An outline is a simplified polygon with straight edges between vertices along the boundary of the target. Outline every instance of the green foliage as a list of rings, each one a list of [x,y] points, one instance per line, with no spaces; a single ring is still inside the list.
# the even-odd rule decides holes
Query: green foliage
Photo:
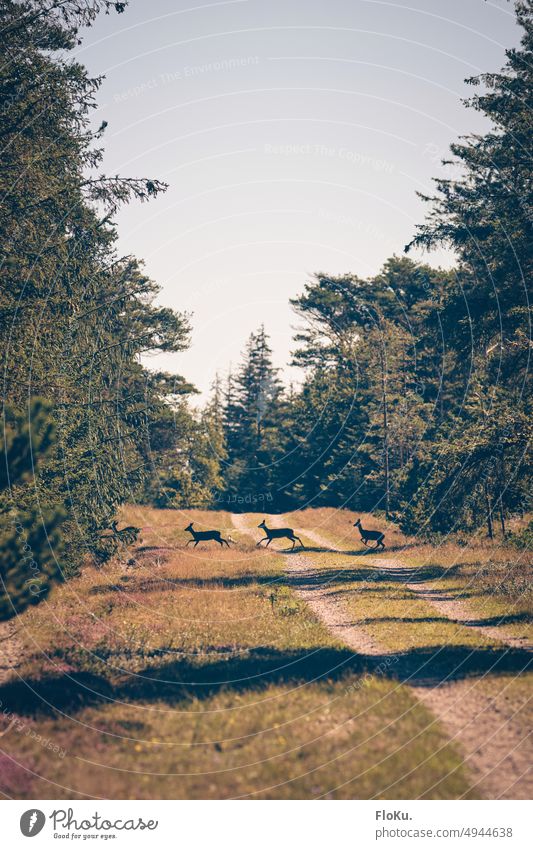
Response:
[[[284,399],[277,371],[273,366],[268,337],[263,326],[257,332],[250,335],[240,368],[235,376],[230,373],[227,383],[223,408],[223,438],[225,449],[225,466],[222,498],[233,504],[251,505],[273,499],[273,493],[277,479],[277,464],[283,453],[284,425]]]
[[[526,528],[521,531],[514,533],[510,536],[510,543],[518,549],[527,550],[533,549],[533,522],[529,522]]]
[[[155,305],[158,289],[135,258],[118,256],[115,249],[117,235],[112,217],[120,205],[134,198],[145,201],[166,187],[155,179],[107,177],[97,172],[103,158],[99,143],[106,125],[93,132],[89,121],[101,80],[89,78],[86,69],[67,54],[78,42],[78,29],[91,23],[100,10],[122,10],[125,4],[94,1],[28,2],[3,2],[0,6],[2,30],[0,89],[0,133],[2,137],[0,236],[4,251],[0,268],[0,335],[6,400],[14,411],[25,409],[30,398],[45,398],[55,441],[42,448],[36,471],[36,486],[43,511],[64,515],[57,554],[63,575],[75,573],[88,555],[114,552],[114,543],[100,540],[118,508],[141,485],[147,466],[150,422],[163,415],[171,383],[140,366],[141,354],[181,350],[188,344],[188,317]],[[21,492],[13,489],[14,509],[22,509]]]
[[[150,178],[108,178],[98,172],[105,122],[94,132],[89,124],[100,82],[67,55],[100,11],[122,11],[126,4],[95,0],[0,2],[0,22],[3,28],[0,131],[5,152],[0,167],[0,235],[4,249],[0,270],[0,334],[8,407],[5,451],[9,454],[11,485],[5,477],[3,513],[20,510],[36,549],[47,564],[36,518],[37,500],[64,576],[76,572],[87,555],[109,558],[120,542],[108,529],[119,505],[132,498],[161,507],[262,506],[279,511],[303,506],[344,505],[400,518],[405,531],[431,536],[473,531],[484,523],[491,538],[499,527],[505,536],[507,518],[529,509],[531,424],[529,311],[526,284],[531,274],[531,134],[532,0],[515,4],[524,37],[520,48],[508,51],[504,70],[468,81],[481,89],[467,104],[492,121],[486,134],[463,138],[451,147],[457,178],[437,180],[428,218],[412,243],[427,248],[446,243],[457,252],[458,267],[451,273],[393,255],[375,277],[315,275],[292,304],[301,324],[293,357],[305,374],[301,388],[282,388],[264,327],[250,335],[241,365],[222,388],[217,377],[210,402],[200,411],[189,404],[195,389],[182,378],[142,367],[142,354],[183,350],[188,345],[189,317],[155,305],[158,289],[135,258],[118,256],[113,215],[128,200],[154,198],[166,185]],[[29,439],[19,416],[29,404],[40,424],[34,436],[40,452],[31,488],[26,477]],[[23,574],[8,575],[20,595]],[[20,544],[6,532],[7,547]],[[45,399],[43,407],[32,407],[34,398]],[[51,559],[43,574],[54,575]]]
[[[43,503],[35,475],[36,466],[51,453],[54,445],[54,430],[47,405],[36,398],[31,404],[26,414],[18,413],[9,407],[5,408],[2,432],[0,438],[0,452],[2,460],[0,467],[0,620],[9,619],[47,596],[54,581],[60,579],[57,558],[61,549],[61,525],[64,515],[60,509],[50,509]]]
[[[217,379],[213,399],[200,411],[191,409],[186,397],[197,390],[182,380],[178,382],[167,374],[165,379],[174,384],[166,399],[149,423],[146,456],[147,473],[135,494],[138,499],[159,508],[211,507],[222,484],[221,467],[225,454],[219,384]]]
[[[501,72],[485,74],[467,81],[484,90],[466,103],[489,119],[493,127],[483,135],[468,136],[452,146],[452,164],[460,166],[457,179],[437,179],[437,196],[424,199],[432,205],[427,222],[420,227],[413,244],[429,248],[442,243],[452,246],[460,259],[457,279],[442,305],[441,318],[455,372],[468,380],[461,395],[451,382],[456,395],[455,410],[440,422],[430,449],[431,460],[421,465],[412,482],[414,494],[405,511],[405,528],[421,524],[441,530],[476,527],[485,520],[489,536],[493,537],[496,518],[504,535],[506,515],[527,510],[530,487],[531,447],[530,309],[527,289],[532,270],[531,177],[533,30],[532,4],[529,0],[516,3],[517,20],[523,29],[521,48],[507,51],[507,64]]]
[[[431,343],[435,309],[450,284],[450,273],[419,265],[408,259],[393,257],[387,261],[377,277],[366,280],[351,276],[337,278],[318,273],[302,295],[292,302],[297,314],[306,322],[296,338],[300,345],[294,360],[306,369],[307,376],[296,405],[294,449],[299,469],[292,488],[292,496],[297,504],[349,505],[364,510],[384,509],[389,514],[400,507],[409,468],[418,456],[431,420],[432,403],[438,391],[438,355]]]

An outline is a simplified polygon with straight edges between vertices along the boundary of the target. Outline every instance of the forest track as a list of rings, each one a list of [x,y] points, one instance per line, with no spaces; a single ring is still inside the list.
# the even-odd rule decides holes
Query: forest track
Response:
[[[468,628],[511,647],[533,652],[533,643],[525,636],[516,637],[508,633],[503,625],[493,624],[484,624],[482,619],[476,619],[467,605],[458,598],[432,586],[432,582],[424,581],[410,581],[408,572],[416,575],[416,570],[406,566],[397,559],[373,558],[373,562],[384,575],[389,569],[396,577],[406,572],[406,579],[404,586],[429,604],[444,617],[457,624]]]
[[[426,673],[417,680],[416,672],[405,682],[417,699],[423,703],[446,730],[451,741],[459,747],[471,775],[472,787],[482,798],[529,799],[532,793],[530,732],[525,714],[528,702],[525,696],[517,702],[506,694],[507,685],[504,680],[500,688],[487,685],[486,675],[474,679],[452,680],[434,685],[427,685]],[[289,584],[297,595],[308,605],[334,636],[357,653],[372,658],[395,658],[400,655],[379,645],[362,624],[354,623],[337,595],[330,593],[331,583],[320,582],[320,570],[306,554],[283,552],[286,559]],[[389,568],[396,576],[399,569],[406,573],[406,587],[431,603],[430,585],[408,581],[409,573],[414,571],[397,560],[373,559],[382,572]],[[491,637],[488,629],[467,625],[472,616],[465,616],[465,622],[455,618],[459,607],[443,607],[440,613],[453,621]],[[257,539],[256,529],[249,526],[246,514],[232,514],[235,529]],[[303,530],[304,535],[327,551],[342,553],[314,531]],[[507,644],[509,648],[516,647],[515,638],[507,634],[507,641],[498,628],[497,640]],[[279,526],[282,518],[270,517],[270,521]]]

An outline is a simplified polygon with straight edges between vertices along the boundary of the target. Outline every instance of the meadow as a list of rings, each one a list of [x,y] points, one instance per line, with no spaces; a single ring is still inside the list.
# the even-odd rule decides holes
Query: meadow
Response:
[[[482,776],[432,695],[453,685],[475,687],[493,701],[506,698],[505,726],[512,715],[518,750],[527,757],[523,732],[527,725],[527,646],[508,646],[505,637],[530,638],[526,568],[510,587],[498,580],[488,591],[475,570],[484,548],[464,550],[453,544],[429,548],[392,531],[384,554],[368,553],[356,536],[350,511],[318,510],[268,518],[272,525],[290,521],[299,529],[307,551],[288,552],[282,540],[267,549],[258,547],[260,514],[235,517],[226,512],[178,511],[131,507],[123,509],[122,520],[143,528],[138,544],[104,567],[88,567],[18,619],[13,637],[21,659],[0,683],[2,750],[2,793],[19,798],[261,798],[483,798],[493,793],[491,781]],[[418,581],[448,595],[456,593],[471,611],[472,622],[496,621],[501,612],[506,633],[499,638],[436,613],[432,602],[412,589]],[[328,604],[348,617],[355,636],[364,632],[377,651],[354,650],[328,621]],[[232,540],[230,550],[210,542],[186,547],[189,536],[182,530],[192,518],[198,528],[218,527]],[[318,615],[302,595],[292,564],[304,565],[320,588],[324,614]],[[500,781],[502,794],[518,792],[512,774]],[[496,563],[505,561],[504,551],[490,554]],[[519,794],[528,785],[525,776],[518,785]],[[388,556],[397,565],[382,566]]]

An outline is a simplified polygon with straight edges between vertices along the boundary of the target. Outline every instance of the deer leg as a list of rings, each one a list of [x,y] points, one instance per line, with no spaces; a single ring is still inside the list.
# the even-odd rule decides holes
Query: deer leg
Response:
[[[301,547],[304,548],[305,548],[305,547],[300,538],[298,537],[296,537],[296,538],[300,544]]]
[[[262,542],[268,539],[268,537],[265,537],[261,539],[257,544],[257,546],[260,546],[261,542]]]
[[[186,546],[187,546],[195,541],[193,540],[195,539],[191,539],[187,542]]]
[[[200,540],[196,540],[193,547],[196,547],[198,544]]]
[[[226,539],[222,538],[221,539],[223,544],[224,542],[229,549],[229,546],[230,548],[229,543]]]
[[[271,543],[272,539],[273,538],[269,538],[266,546],[264,547],[269,547],[267,546]]]

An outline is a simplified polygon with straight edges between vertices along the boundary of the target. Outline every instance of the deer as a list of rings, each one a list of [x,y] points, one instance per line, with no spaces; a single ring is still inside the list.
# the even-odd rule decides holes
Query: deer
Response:
[[[260,540],[257,544],[258,547],[264,540],[268,540],[266,547],[267,547],[273,539],[282,538],[287,538],[292,541],[292,550],[295,546],[295,542],[297,539],[303,549],[304,546],[301,540],[294,532],[292,528],[268,528],[266,524],[266,520],[262,520],[264,521],[258,525],[258,528],[262,528],[265,532],[266,536]]]
[[[385,546],[383,542],[384,536],[382,532],[364,529],[361,523],[360,519],[358,519],[353,526],[358,527],[363,543],[368,546],[368,540],[375,540],[376,544],[375,548],[381,547],[382,550],[385,550]]]
[[[204,541],[213,540],[219,543],[222,548],[224,544],[229,548],[229,542],[221,536],[221,532],[217,530],[197,531],[193,528],[193,523],[191,522],[184,530],[188,532],[192,535],[192,539],[187,542],[186,547],[190,544],[194,542],[194,547],[196,547],[200,541]]]
[[[118,522],[115,520],[110,523],[110,528],[112,531],[112,536],[120,542],[127,545],[131,545],[136,541],[141,529],[134,526],[127,526],[119,530],[117,526]]]

